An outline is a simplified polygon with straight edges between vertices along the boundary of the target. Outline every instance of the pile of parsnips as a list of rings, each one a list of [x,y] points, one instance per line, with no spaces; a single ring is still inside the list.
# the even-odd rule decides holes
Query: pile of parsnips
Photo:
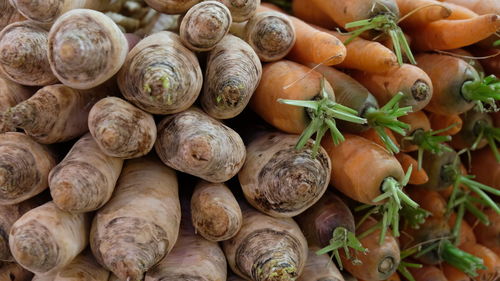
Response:
[[[457,0],[445,4],[432,0],[293,0],[293,18],[275,6],[261,6],[260,0],[69,0],[53,1],[0,0],[0,281],[233,280],[277,281],[384,280],[437,281],[498,280],[500,273],[500,210],[498,204],[500,173],[496,143],[500,139],[499,120],[495,103],[500,97],[500,83],[494,75],[500,74],[500,63],[493,44],[499,26],[500,3],[486,0],[476,6]],[[460,163],[468,150],[473,150],[472,164]],[[351,37],[358,30],[366,30],[362,37]],[[291,1],[275,1],[287,6]]]

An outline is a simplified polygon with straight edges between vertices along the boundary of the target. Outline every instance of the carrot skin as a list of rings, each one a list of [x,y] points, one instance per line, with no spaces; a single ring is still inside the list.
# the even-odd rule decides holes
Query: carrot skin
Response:
[[[401,18],[405,16],[416,9],[425,6],[429,7],[422,8],[418,11],[401,22],[401,25],[406,28],[411,27],[419,27],[427,24],[434,21],[447,18],[451,15],[451,11],[446,5],[442,4],[438,1],[430,0],[396,0],[399,9],[401,14]],[[428,6],[433,4],[433,6]]]
[[[448,281],[469,281],[471,280],[469,276],[463,272],[448,264],[448,263],[445,262],[441,265],[443,273]]]
[[[312,2],[307,0],[292,0],[292,9],[293,15],[302,20],[309,23],[328,29],[333,29],[338,26],[332,19]]]
[[[459,115],[455,114],[451,115],[443,115],[436,113],[429,112],[427,115],[429,120],[431,124],[432,129],[436,131],[447,128],[454,124],[454,126],[447,130],[438,134],[442,136],[448,135],[452,136],[458,133],[461,129],[463,125],[463,122]]]
[[[409,269],[412,275],[415,279],[415,281],[449,281],[444,274],[440,269],[434,266],[430,266],[426,265],[421,268],[411,268]]]
[[[496,213],[493,209],[487,209],[482,211],[487,215],[490,222],[489,227],[481,223],[476,223],[473,229],[478,242],[483,245],[487,247],[500,256],[500,239],[498,239],[500,236],[500,215]]]
[[[418,167],[418,163],[416,159],[405,153],[401,152],[401,153],[395,155],[395,156],[398,160],[402,166],[403,170],[407,171],[411,165],[411,167]],[[413,184],[418,185],[426,183],[429,179],[425,170],[412,169],[412,172],[410,176],[409,183],[409,184]]]
[[[460,246],[460,250],[461,249],[465,251],[482,259],[484,266],[488,269],[481,269],[476,272],[480,275],[476,277],[475,276],[474,280],[492,280],[498,277],[500,272],[500,258],[491,250],[484,246],[480,244],[472,243],[465,243]]]

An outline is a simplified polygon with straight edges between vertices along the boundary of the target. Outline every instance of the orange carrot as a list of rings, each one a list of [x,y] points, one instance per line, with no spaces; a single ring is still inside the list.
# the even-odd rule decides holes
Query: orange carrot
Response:
[[[412,47],[420,51],[437,49],[442,50],[447,50],[464,47],[480,41],[495,33],[498,28],[500,28],[500,15],[488,14],[468,19],[458,20],[441,20],[433,22],[419,29],[407,30],[412,38]]]
[[[464,243],[460,248],[465,251],[482,259],[485,269],[478,270],[479,276],[475,277],[474,280],[495,280],[494,278],[499,276],[500,272],[500,258],[492,251],[486,247],[480,244],[470,243]]]
[[[329,29],[333,29],[338,26],[330,17],[309,0],[293,0],[292,7],[293,15],[297,17],[306,22]]]
[[[401,280],[397,272],[393,273],[386,281],[399,281]]]
[[[461,130],[463,122],[461,118],[457,114],[449,115],[443,115],[436,113],[428,112],[427,116],[431,124],[431,128],[434,130],[442,130],[446,128],[450,128],[437,134],[442,136],[449,135],[451,136],[457,134]],[[455,124],[452,128],[451,126]]]
[[[429,179],[426,172],[422,169],[413,169],[411,175],[410,174],[409,184],[413,184],[417,185],[426,183]],[[395,155],[404,170],[408,170],[410,166],[414,167],[418,166],[418,162],[411,156],[405,153],[401,152],[401,153]]]
[[[448,281],[444,274],[443,273],[439,268],[432,266],[427,266],[427,265],[420,268],[411,268],[409,269],[415,280],[416,281]]]
[[[496,145],[497,139],[500,138],[500,129],[495,128],[491,116],[487,113],[471,110],[461,115],[460,117],[463,121],[463,126],[459,133],[455,135],[450,143],[451,146],[457,150],[468,148],[472,150],[480,149],[489,144],[493,152],[497,158],[497,161],[500,162],[500,155],[497,150]]]
[[[476,243],[476,238],[472,228],[471,227],[465,220],[461,221],[460,231],[458,237],[456,237],[457,241],[456,244],[460,246],[461,245],[467,243]],[[452,213],[449,218],[448,223],[451,229],[454,226],[456,222],[456,214]]]
[[[374,73],[369,73],[358,71],[353,71],[352,76],[362,84],[376,97],[378,102],[382,104],[386,103],[395,95],[399,92],[403,92],[404,96],[400,103],[400,106],[412,106],[414,112],[423,109],[429,102],[433,95],[433,86],[430,78],[423,70],[418,67],[409,64],[405,64],[400,67],[394,67],[387,72],[382,74]]]
[[[496,160],[494,153],[489,148],[485,148],[480,150],[473,152],[472,156],[471,169],[471,173],[476,176],[476,180],[482,183],[500,190],[500,164]]]
[[[448,7],[451,11],[451,15],[446,19],[451,20],[459,20],[473,18],[477,16],[478,16],[478,14],[467,8],[453,3],[446,3],[446,7]]]
[[[479,14],[486,14],[493,13],[500,14],[500,3],[496,0],[445,0],[443,1],[447,3],[453,3],[467,8]]]
[[[387,146],[386,145],[380,137],[376,130],[373,128],[368,129],[368,130],[358,133],[358,135],[363,137],[385,148]],[[384,130],[387,135],[396,146],[399,147],[399,144],[397,139],[394,135],[389,129],[385,128]]]
[[[419,204],[421,208],[425,210],[430,212],[433,216],[439,218],[445,216],[446,206],[446,202],[443,198],[437,191],[429,190],[418,187],[412,187],[407,190],[408,193],[413,200]]]
[[[408,136],[412,136],[420,131],[429,131],[431,127],[428,119],[425,113],[421,111],[417,111],[408,114],[408,115],[400,117],[400,120],[410,125],[410,129],[406,132]],[[415,141],[410,140],[406,140],[402,137],[398,136],[401,146],[402,151],[409,152],[418,150],[418,145],[413,142]]]
[[[430,22],[442,19],[448,18],[451,14],[451,10],[445,5],[435,0],[396,0],[402,17],[407,17],[401,21],[401,25],[405,27],[415,27],[422,26]]]
[[[490,224],[486,225],[481,223],[477,223],[477,224],[474,228],[474,232],[476,236],[478,242],[487,247],[500,256],[500,239],[498,239],[500,236],[500,214],[496,213],[493,209],[489,209],[489,208],[483,211],[488,218]]]
[[[444,274],[448,281],[470,281],[470,277],[466,274],[452,266],[447,263],[443,263],[441,266]]]

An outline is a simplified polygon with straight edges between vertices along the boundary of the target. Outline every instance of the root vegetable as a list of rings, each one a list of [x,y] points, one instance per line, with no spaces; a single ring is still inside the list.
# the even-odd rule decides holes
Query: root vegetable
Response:
[[[24,20],[24,17],[10,4],[9,0],[0,0],[0,11],[1,9],[2,13],[0,16],[0,30],[1,30],[6,26],[11,23]]]
[[[0,280],[7,281],[31,281],[36,279],[32,279],[34,274],[30,272],[20,266],[19,264],[15,263],[4,263],[0,265]]]
[[[331,261],[329,256],[325,254],[321,255],[317,255],[316,253],[319,249],[318,247],[310,246],[308,252],[308,256],[306,264],[302,273],[296,281],[344,281],[344,279],[334,263]]]
[[[122,159],[109,156],[104,153],[99,147],[91,135],[88,133],[77,142],[75,144],[65,157],[49,174],[49,184],[53,201],[60,209],[74,213],[90,212],[100,208],[110,199],[121,171],[123,163]]]
[[[79,255],[69,264],[60,270],[54,279],[54,281],[108,281],[110,273],[105,269],[100,266],[95,260],[90,251],[85,251]]]
[[[126,161],[113,196],[109,202],[97,212],[93,222],[90,237],[91,249],[98,262],[111,271],[121,280],[137,281],[142,280],[145,272],[161,260],[173,247],[177,239],[181,215],[180,208],[177,179],[174,171],[162,164],[159,160],[151,158],[142,158]]]
[[[189,10],[190,8],[203,0],[144,0],[147,5],[158,11],[162,13],[169,14],[182,14]]]
[[[261,1],[259,0],[247,0],[243,1],[239,0],[216,0],[227,6],[230,11],[232,17],[234,22],[243,22],[249,20],[255,13]]]
[[[165,164],[175,169],[201,178],[210,182],[224,182],[235,176],[244,164],[246,151],[241,137],[233,130],[216,120],[210,117],[197,108],[192,108],[183,112],[169,116],[163,119],[158,126],[158,138],[155,145],[156,152]]]
[[[24,267],[36,274],[41,274],[45,275],[54,273],[70,263],[87,245],[89,232],[90,220],[89,216],[84,214],[72,214],[58,209],[53,202],[50,202],[31,210],[26,213],[18,220],[14,224],[11,229],[9,239],[10,249],[16,261]]]
[[[202,87],[203,79],[198,60],[192,52],[183,46],[179,36],[171,32],[165,31],[153,34],[140,41],[130,52],[122,69],[118,75],[118,83],[121,91],[126,99],[143,110],[155,114],[173,114],[187,109],[194,103],[199,94]]]
[[[99,146],[105,154],[114,157],[127,159],[140,157],[150,152],[154,144],[157,135],[156,126],[152,115],[141,110],[121,99],[116,97],[108,97],[101,100],[94,105],[90,111],[88,119],[88,125],[90,132]]]

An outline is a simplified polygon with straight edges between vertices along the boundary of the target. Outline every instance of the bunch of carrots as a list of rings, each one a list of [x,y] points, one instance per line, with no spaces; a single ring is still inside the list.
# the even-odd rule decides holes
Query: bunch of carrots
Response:
[[[264,0],[73,0],[48,1],[0,0],[0,233],[0,281],[164,281],[168,280],[337,281],[405,280],[410,281],[500,281],[500,101],[500,2],[496,0]]]

